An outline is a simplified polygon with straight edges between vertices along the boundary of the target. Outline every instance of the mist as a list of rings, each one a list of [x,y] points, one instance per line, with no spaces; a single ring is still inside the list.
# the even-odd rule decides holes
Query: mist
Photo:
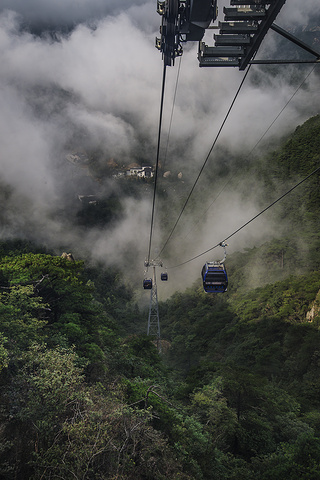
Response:
[[[63,249],[74,251],[109,265],[115,265],[127,272],[130,263],[129,279],[135,288],[141,288],[150,230],[151,196],[147,194],[134,201],[130,198],[123,199],[123,219],[107,229],[83,229],[74,225],[73,218],[79,206],[79,195],[109,195],[119,188],[113,179],[95,180],[84,166],[80,169],[66,160],[67,155],[75,151],[90,152],[99,149],[105,162],[113,158],[120,166],[134,163],[155,164],[162,74],[161,54],[154,48],[154,39],[158,34],[160,21],[154,1],[130,1],[74,0],[53,2],[40,0],[2,0],[0,7],[0,145],[0,177],[2,209],[0,230],[2,239],[21,237],[42,243],[61,255]],[[245,73],[232,68],[198,68],[197,45],[186,45],[181,61],[181,68],[170,132],[169,128],[178,69],[177,65],[168,68],[164,111],[161,155],[165,155],[167,135],[171,133],[165,158],[160,159],[173,174],[182,173],[186,196],[203,163]],[[249,153],[270,126],[291,97],[290,102],[269,131],[264,143],[277,141],[311,116],[319,112],[319,75],[311,74],[298,92],[298,87],[311,69],[310,65],[298,69],[293,66],[271,69],[253,66],[217,143],[233,156]],[[201,194],[208,187],[205,170],[195,190],[196,207],[187,211],[178,235],[174,235],[163,260],[169,267],[210,248],[259,211],[259,204],[243,201],[241,192],[224,191],[220,206],[203,217]],[[307,25],[317,6],[317,0],[307,0],[302,4],[297,0],[286,3],[276,22],[282,27]],[[236,250],[262,242],[276,229],[269,220],[260,219],[258,228],[249,228],[233,240],[231,249]],[[172,270],[172,283],[168,290],[190,286],[199,275],[199,265],[211,258],[203,258],[189,265],[187,271]],[[171,192],[165,207],[171,224],[175,222],[181,204]],[[266,37],[259,52],[260,58],[278,48],[274,32]],[[156,221],[153,253],[162,248],[163,233]],[[221,168],[221,161],[213,151],[207,166],[212,170]],[[165,188],[162,177],[159,186]],[[203,202],[210,205],[210,197]]]

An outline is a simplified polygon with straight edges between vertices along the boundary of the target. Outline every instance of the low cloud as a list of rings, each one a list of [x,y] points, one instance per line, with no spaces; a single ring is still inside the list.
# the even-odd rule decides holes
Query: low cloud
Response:
[[[138,270],[143,263],[147,248],[151,214],[151,197],[134,202],[130,199],[124,201],[124,220],[108,231],[93,230],[84,234],[80,229],[70,231],[66,209],[77,210],[67,204],[72,197],[77,202],[77,195],[111,191],[117,187],[110,181],[102,185],[86,177],[84,169],[78,174],[75,167],[66,161],[66,155],[75,150],[87,151],[101,149],[104,161],[114,158],[120,165],[138,162],[155,164],[156,154],[162,72],[161,54],[154,48],[154,39],[158,32],[161,19],[156,13],[154,2],[134,1],[50,1],[36,0],[25,2],[16,0],[4,1],[0,9],[0,141],[1,149],[0,180],[5,189],[6,213],[2,213],[2,238],[23,233],[54,245],[79,245],[79,238],[89,246],[95,257],[113,263],[126,257],[126,250],[135,252],[134,269]],[[244,74],[233,68],[198,68],[197,45],[185,46],[175,100],[166,161],[166,170],[183,171],[185,184],[192,184],[214,140]],[[298,91],[311,65],[299,69],[278,67],[276,75],[266,67],[253,66],[219,139],[219,146],[234,155],[250,151],[257,141],[267,130],[291,97],[291,101],[270,130],[270,135],[276,140],[319,111],[319,76],[312,74]],[[175,91],[179,58],[174,67],[168,67],[164,111],[162,153],[165,149]],[[287,2],[277,20],[279,24],[301,21],[303,11],[311,16],[317,2],[308,0],[302,5],[298,1]],[[221,236],[226,229],[226,217],[231,213],[230,228],[240,211],[255,212],[255,206],[243,206],[225,201],[214,224],[222,225]],[[212,244],[198,240],[196,234],[186,246],[187,256]],[[44,23],[55,26],[57,35],[45,35],[42,28],[37,36],[27,25],[37,26]],[[262,46],[262,53],[277,43],[271,35]],[[161,230],[157,231],[155,247],[161,249]],[[212,169],[217,160],[214,151],[207,165]],[[67,34],[62,34],[64,24],[72,25]],[[220,241],[220,229],[210,229],[210,236],[217,233]],[[174,222],[179,211],[169,213]],[[190,214],[187,221],[189,230],[193,221]],[[258,240],[263,237],[263,229],[259,229]],[[236,248],[241,248],[246,242],[239,241]],[[189,284],[196,277],[190,273]],[[197,187],[194,195],[202,193]]]

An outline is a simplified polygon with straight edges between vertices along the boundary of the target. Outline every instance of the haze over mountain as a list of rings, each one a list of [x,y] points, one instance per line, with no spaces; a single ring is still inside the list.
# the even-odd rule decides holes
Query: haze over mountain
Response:
[[[113,158],[120,165],[134,163],[155,164],[162,68],[161,56],[154,46],[154,38],[158,33],[160,21],[153,1],[118,2],[86,1],[2,1],[0,7],[0,58],[2,67],[0,75],[0,119],[2,203],[7,207],[2,211],[1,237],[30,237],[55,248],[88,245],[94,257],[109,263],[119,263],[131,251],[135,251],[133,270],[140,269],[146,254],[150,224],[151,206],[149,195],[135,200],[130,197],[123,199],[123,220],[111,228],[85,231],[70,225],[69,219],[78,208],[77,195],[100,194],[107,196],[117,190],[117,185],[107,178],[98,184],[66,161],[66,154],[75,151],[83,151],[90,155],[97,155],[101,164]],[[319,111],[319,77],[316,70],[308,76],[312,66],[253,67],[219,140],[219,146],[231,156],[246,155],[266,131],[287,103],[292,98],[264,139],[266,145],[274,142]],[[243,76],[243,72],[233,69],[199,69],[196,54],[197,45],[186,45],[182,61],[166,163],[167,170],[182,171],[186,182],[191,185],[202,164]],[[225,191],[224,206],[206,228],[209,244],[195,236],[190,242],[196,250],[210,246],[233,227],[236,220],[244,220],[258,212],[255,203],[242,205],[238,193]],[[299,30],[314,22],[317,0],[287,1],[276,21],[281,27]],[[168,70],[163,129],[163,152],[171,113],[178,65]],[[269,230],[269,224],[262,225],[236,241],[232,248],[238,249],[251,242],[261,241]],[[259,52],[260,58],[278,51],[279,37],[270,31]],[[209,163],[213,171],[218,161],[214,152]],[[169,215],[173,224],[178,212],[173,210]],[[186,229],[190,232],[190,216]]]

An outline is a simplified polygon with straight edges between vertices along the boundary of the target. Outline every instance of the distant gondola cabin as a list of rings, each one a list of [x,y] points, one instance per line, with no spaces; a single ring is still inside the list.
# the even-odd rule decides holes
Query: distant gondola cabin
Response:
[[[228,284],[228,279],[226,270],[223,264],[217,264],[208,262],[203,266],[202,271],[203,289],[204,287],[205,292],[218,293],[222,293],[226,291]]]
[[[152,289],[152,279],[144,279],[143,284],[144,289]]]
[[[168,274],[166,272],[162,272],[161,275],[161,280],[163,281],[167,281],[168,279]]]

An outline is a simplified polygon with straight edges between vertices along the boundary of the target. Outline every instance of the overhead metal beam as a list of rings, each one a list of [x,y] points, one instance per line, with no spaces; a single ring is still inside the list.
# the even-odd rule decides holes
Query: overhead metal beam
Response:
[[[300,40],[295,36],[291,34],[274,23],[270,26],[271,29],[300,47],[309,53],[315,56],[319,59],[320,57],[320,53],[312,48],[310,45],[308,45]]]
[[[201,42],[198,58],[200,67],[205,66],[236,66],[243,71],[254,58],[264,38],[276,17],[287,0],[251,0],[231,0],[231,5],[236,5],[238,8],[230,8],[224,7],[225,21],[219,23],[220,34],[214,36],[216,46],[210,47]],[[220,50],[222,46],[234,47],[235,49],[241,47],[241,53],[237,55],[236,50],[231,51],[230,58],[226,58],[227,54],[223,55]],[[211,62],[210,55],[213,57]],[[219,55],[222,58],[218,59]]]
[[[247,48],[245,57],[240,60],[239,67],[240,70],[244,70],[248,65],[251,59],[253,59],[259,48],[263,39],[283,6],[287,0],[278,0],[269,6],[265,19],[261,23],[259,27],[259,32],[253,36],[251,45]]]
[[[280,60],[253,60],[248,63],[253,64],[260,64],[264,65],[277,64],[275,65],[284,64],[311,64],[320,63],[320,59],[316,60],[282,60],[278,59]]]
[[[215,27],[210,27],[211,21],[216,21],[217,9],[217,0],[157,0],[157,11],[162,17],[162,24],[160,29],[161,37],[156,39],[156,47],[162,52],[164,63],[169,66],[174,64],[175,57],[182,55],[182,43],[190,41],[199,41],[198,58],[200,67],[221,66],[233,66],[243,70],[250,64],[268,64],[317,63],[320,58],[320,53],[274,23],[275,19],[287,0],[230,0],[230,5],[238,7],[234,8],[224,7],[225,21],[220,23]],[[270,28],[314,56],[316,60],[255,60],[256,55],[265,36]],[[216,28],[220,30],[218,35],[214,35],[215,45],[211,46],[206,45],[202,40],[206,28]]]

